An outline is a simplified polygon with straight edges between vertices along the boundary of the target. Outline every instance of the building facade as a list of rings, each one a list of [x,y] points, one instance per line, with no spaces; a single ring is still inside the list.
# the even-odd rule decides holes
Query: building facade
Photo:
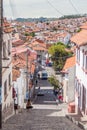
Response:
[[[5,20],[7,19],[4,20],[3,33],[3,39],[2,54],[2,115],[3,119],[5,119],[9,117],[9,116],[13,114],[13,109],[14,111],[13,106],[15,105],[13,105],[12,90],[12,64],[11,57],[12,59],[11,52],[12,47],[11,40],[12,35],[11,34],[12,30],[9,23]]]

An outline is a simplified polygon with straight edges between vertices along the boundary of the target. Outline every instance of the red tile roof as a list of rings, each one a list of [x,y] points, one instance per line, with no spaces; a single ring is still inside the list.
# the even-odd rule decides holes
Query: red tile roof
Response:
[[[10,23],[8,22],[6,18],[2,21],[4,21],[3,24],[3,31],[6,33],[11,33],[13,30],[13,28],[12,28]]]
[[[37,39],[34,41],[30,44],[29,43],[29,47],[36,51],[39,50],[37,51],[42,50],[47,51],[47,48],[46,43],[42,42],[44,41]]]
[[[87,22],[86,22],[79,28],[83,29],[87,29]]]
[[[16,80],[20,75],[20,71],[16,69],[12,69],[12,80],[15,81],[16,81]]]
[[[74,56],[72,57],[71,57],[67,59],[63,68],[63,71],[65,71],[69,68],[74,66],[76,63],[76,57]]]
[[[74,43],[80,46],[85,45],[87,44],[87,30],[83,30],[81,31],[72,37],[70,40]]]
[[[27,64],[26,60],[27,56],[26,58],[26,53],[21,53],[19,54],[14,56],[12,60],[13,66],[13,68],[17,69],[26,68]],[[29,72],[31,67],[31,72],[33,73],[35,69],[35,65],[34,61],[36,60],[34,56],[35,55],[29,55],[28,58],[28,70]]]

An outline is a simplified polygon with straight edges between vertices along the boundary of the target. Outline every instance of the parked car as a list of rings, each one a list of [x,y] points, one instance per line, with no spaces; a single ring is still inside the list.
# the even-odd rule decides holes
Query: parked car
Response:
[[[49,62],[48,65],[50,67],[52,67],[53,63],[51,62]]]
[[[42,71],[41,75],[41,79],[48,79],[48,75],[46,71]]]

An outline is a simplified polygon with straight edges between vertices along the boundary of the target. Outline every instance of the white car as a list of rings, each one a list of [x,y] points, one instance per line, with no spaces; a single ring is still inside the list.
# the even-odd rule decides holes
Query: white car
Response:
[[[42,71],[41,75],[41,79],[48,79],[48,73],[46,71]]]

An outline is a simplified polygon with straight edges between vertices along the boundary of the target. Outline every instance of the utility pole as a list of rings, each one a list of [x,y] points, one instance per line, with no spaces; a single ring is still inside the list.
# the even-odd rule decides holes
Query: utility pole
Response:
[[[26,90],[28,93],[29,89],[28,78],[28,49],[26,52]]]
[[[0,130],[2,127],[2,51],[3,37],[3,0],[0,0]]]
[[[30,72],[28,72],[28,71],[30,67],[30,65],[28,68],[28,64],[29,60],[28,56],[30,56],[30,51],[31,50],[27,49],[26,58],[26,72],[27,70],[26,75],[26,83],[28,84],[26,84],[28,95],[27,108],[32,108],[31,101],[31,95],[30,97],[31,91],[30,93],[31,89],[29,84],[30,80],[29,82],[30,78],[29,80],[30,76],[29,78],[30,74]],[[30,62],[30,64],[31,64],[31,63]],[[31,70],[31,69],[30,68],[30,70]]]
[[[30,72],[28,72],[30,67],[28,63],[29,61],[30,50],[27,49],[26,56],[26,86],[28,94],[28,99],[30,99],[30,92],[29,79],[30,81],[29,77],[30,79],[29,75],[30,77]],[[30,62],[30,64],[31,64],[31,63]]]

